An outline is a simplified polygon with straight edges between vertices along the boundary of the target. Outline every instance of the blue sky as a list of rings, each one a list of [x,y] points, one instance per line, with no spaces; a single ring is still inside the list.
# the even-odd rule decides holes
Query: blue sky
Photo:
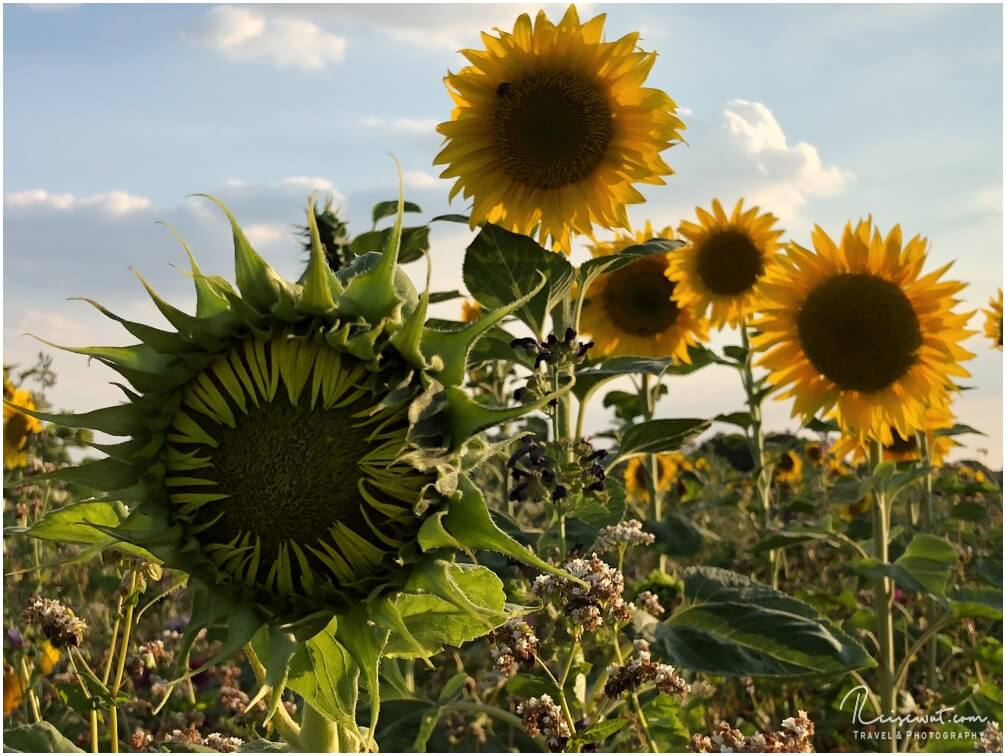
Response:
[[[167,297],[186,303],[189,282],[169,266],[182,264],[179,248],[153,220],[166,220],[180,228],[208,272],[230,272],[227,228],[205,202],[186,197],[193,192],[216,193],[230,203],[262,252],[289,276],[298,273],[300,256],[291,225],[300,222],[305,197],[312,187],[333,192],[357,231],[367,228],[370,205],[394,193],[393,152],[403,161],[409,196],[431,216],[448,210],[447,187],[430,164],[441,143],[433,128],[451,112],[442,77],[463,64],[457,48],[478,45],[479,30],[511,25],[518,14],[537,5],[318,5],[314,6],[111,5],[52,8],[4,6],[4,361],[27,363],[37,348],[25,331],[67,343],[127,343],[111,322],[69,296],[90,296],[135,318],[157,320],[128,267],[135,266]],[[648,83],[667,90],[684,109],[688,143],[665,154],[677,172],[666,187],[643,189],[649,202],[631,211],[634,221],[676,226],[697,205],[744,196],[781,216],[789,237],[804,244],[815,221],[836,235],[846,220],[871,213],[884,228],[895,223],[931,239],[933,265],[957,259],[953,274],[969,283],[968,306],[981,307],[1002,280],[1002,8],[994,5],[705,6],[699,5],[579,5],[582,18],[606,11],[608,39],[639,29],[643,47],[661,53]],[[973,385],[956,406],[962,420],[990,434],[969,440],[969,453],[987,448],[991,465],[1002,464],[1002,356],[974,337]],[[734,375],[710,370],[674,383],[660,411],[679,415],[732,410],[742,401]],[[83,410],[117,399],[107,371],[67,354],[56,359],[61,380],[52,397],[59,406]],[[455,288],[469,233],[450,223],[434,232],[434,288]],[[786,404],[772,403],[767,419],[777,428],[793,427]],[[555,17],[564,6],[546,6]]]

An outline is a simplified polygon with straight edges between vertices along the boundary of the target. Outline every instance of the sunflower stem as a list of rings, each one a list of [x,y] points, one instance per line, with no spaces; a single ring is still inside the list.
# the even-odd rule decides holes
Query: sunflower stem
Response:
[[[113,702],[109,708],[110,750],[114,753],[118,752],[119,745],[118,728],[118,715],[117,706],[114,702],[122,684],[132,627],[135,608],[138,601],[138,569],[131,569],[129,589],[126,599],[126,613],[122,626],[122,634],[121,641],[114,679],[110,691]]]
[[[897,683],[895,671],[895,656],[893,614],[894,586],[891,577],[883,576],[874,583],[874,598],[875,632],[879,648],[878,671],[878,686],[880,697],[882,724],[887,734],[886,748],[889,753],[897,753],[897,724],[894,720],[897,698]],[[874,556],[881,565],[887,565],[889,556],[889,503],[883,485],[875,482],[873,488],[873,542]],[[878,441],[872,441],[870,448],[870,471],[874,471],[882,460],[882,444]]]
[[[767,535],[771,522],[771,471],[767,464],[761,408],[761,401],[758,395],[753,370],[753,351],[751,347],[748,322],[744,317],[740,325],[742,347],[745,354],[743,363],[740,368],[742,382],[745,393],[748,412],[751,420],[748,432],[748,439],[751,456],[757,475],[755,486],[759,504],[761,536]],[[778,570],[779,554],[777,550],[770,550],[768,554],[770,583],[774,589],[778,589]]]
[[[653,504],[653,518],[656,523],[662,522],[663,516],[663,503],[659,483],[659,461],[656,455],[651,453],[646,455],[647,485],[650,499]],[[648,373],[641,373],[640,391],[645,421],[651,421],[655,413],[654,393]],[[659,557],[659,566],[662,573],[667,571],[667,556],[662,553]]]
[[[300,730],[296,745],[298,751],[308,753],[340,753],[340,733],[337,723],[327,718],[308,703],[304,702],[304,713],[301,721]]]
[[[918,432],[919,463],[926,472],[922,482],[922,531],[931,533],[934,525],[933,496],[932,454],[927,433],[923,430]],[[936,634],[932,634],[929,639],[926,654],[927,663],[926,672],[926,683],[928,688],[935,689],[938,682],[938,669],[937,665],[938,647]],[[938,621],[938,608],[934,601],[927,595],[925,602],[925,609],[927,620],[927,631]]]

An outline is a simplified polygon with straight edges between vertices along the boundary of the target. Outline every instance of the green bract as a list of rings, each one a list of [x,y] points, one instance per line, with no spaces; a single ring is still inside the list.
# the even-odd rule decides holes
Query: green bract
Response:
[[[95,522],[88,525],[189,575],[196,597],[183,651],[203,626],[226,624],[228,638],[215,662],[249,642],[263,627],[268,685],[279,691],[317,650],[308,644],[303,661],[289,665],[299,644],[325,629],[330,643],[349,648],[367,680],[376,672],[376,655],[428,656],[445,643],[460,643],[504,622],[508,615],[499,579],[482,567],[453,564],[458,550],[491,549],[546,570],[556,571],[498,529],[465,471],[486,447],[483,442],[468,443],[483,429],[545,405],[555,394],[527,406],[492,410],[476,403],[460,388],[467,355],[475,340],[540,289],[459,330],[433,331],[425,326],[428,292],[419,295],[397,264],[404,201],[399,198],[397,219],[383,253],[362,254],[336,274],[326,264],[311,199],[307,213],[312,245],[310,264],[300,283],[285,280],[256,253],[227,207],[210,197],[225,212],[234,233],[236,288],[222,277],[204,275],[187,248],[198,301],[194,316],[168,305],[143,281],[157,307],[175,329],[168,331],[128,321],[91,302],[140,340],[135,346],[70,348],[115,368],[129,383],[126,404],[74,415],[31,413],[44,420],[127,438],[117,445],[96,445],[108,458],[49,474],[106,491],[104,500],[126,502],[130,515],[116,526]],[[429,622],[429,612],[452,613],[464,621]]]

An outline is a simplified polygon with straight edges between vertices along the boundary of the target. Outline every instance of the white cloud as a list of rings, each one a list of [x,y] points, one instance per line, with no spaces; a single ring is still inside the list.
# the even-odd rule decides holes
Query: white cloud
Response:
[[[34,189],[5,194],[5,204],[9,207],[18,208],[46,207],[57,210],[67,211],[79,208],[94,208],[113,216],[118,216],[149,208],[151,203],[148,198],[127,193],[123,191],[114,191],[77,197],[71,193],[51,193],[45,189]]]
[[[403,175],[404,184],[409,187],[416,188],[432,188],[438,186],[438,179],[430,174],[420,171],[406,171]]]
[[[853,175],[833,165],[824,166],[816,147],[805,142],[790,145],[780,124],[770,109],[760,102],[738,99],[728,102],[723,111],[723,124],[732,139],[753,161],[756,168],[768,181],[750,193],[751,201],[764,203],[780,216],[795,216],[807,201],[809,195],[824,196],[834,195],[845,188]]]
[[[245,234],[253,246],[264,246],[277,241],[283,238],[286,228],[277,224],[252,224],[244,227]]]
[[[338,194],[333,183],[329,180],[321,177],[299,176],[292,176],[281,179],[274,185],[280,188],[289,188],[302,189],[310,191],[320,191]]]
[[[395,132],[421,134],[434,134],[438,123],[438,119],[422,119],[403,117],[391,119],[376,117],[365,117],[360,120],[360,124],[369,129],[380,129]]]
[[[212,9],[182,33],[182,37],[193,43],[214,50],[230,60],[266,62],[282,67],[292,67],[307,70],[323,70],[329,63],[343,61],[347,42],[344,38],[323,29],[311,21],[295,17],[283,16],[272,17],[244,8],[232,6],[219,6]]]

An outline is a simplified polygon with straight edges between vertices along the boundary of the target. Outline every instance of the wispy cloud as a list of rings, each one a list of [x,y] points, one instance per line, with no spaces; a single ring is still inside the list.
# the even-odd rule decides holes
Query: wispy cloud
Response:
[[[361,125],[369,129],[383,130],[402,133],[425,134],[434,134],[438,123],[438,119],[424,119],[405,117],[393,118],[365,117],[360,120]]]
[[[346,39],[323,29],[314,22],[301,18],[286,16],[269,16],[249,9],[232,6],[219,6],[212,9],[181,33],[184,38],[193,43],[213,50],[231,60],[259,62],[314,71],[323,69],[329,64],[343,60],[347,44]]]
[[[34,189],[5,194],[5,206],[12,208],[23,208],[42,207],[62,211],[69,211],[79,208],[94,208],[113,216],[123,215],[149,208],[151,203],[148,198],[127,193],[123,191],[114,191],[92,194],[78,197],[71,193],[52,193],[45,189]]]

